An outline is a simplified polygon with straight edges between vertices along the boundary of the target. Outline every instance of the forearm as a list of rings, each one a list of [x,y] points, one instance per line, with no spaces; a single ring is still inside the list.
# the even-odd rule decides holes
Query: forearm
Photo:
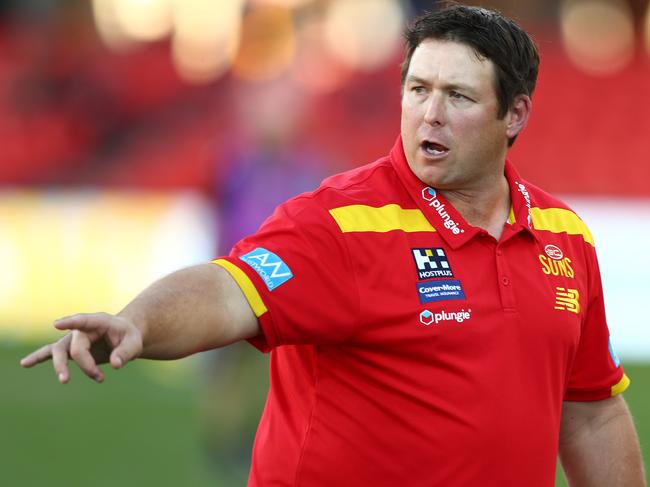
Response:
[[[133,322],[142,334],[143,349],[140,356],[144,358],[161,359],[175,359],[200,351],[227,345],[241,339],[252,337],[259,333],[257,321],[239,288],[225,270],[212,264],[203,264],[175,272],[152,284],[127,305],[118,315]]]
[[[623,398],[619,396],[605,401],[610,401],[605,413],[593,417],[587,420],[580,418],[581,408],[599,408],[598,404],[567,403],[564,408],[559,449],[561,462],[570,486],[575,487],[646,487],[638,439],[631,416]]]

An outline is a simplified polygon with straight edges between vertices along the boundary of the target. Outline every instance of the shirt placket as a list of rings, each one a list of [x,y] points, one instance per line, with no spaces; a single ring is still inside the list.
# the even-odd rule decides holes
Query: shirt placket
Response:
[[[510,264],[512,258],[509,254],[508,247],[512,247],[506,242],[497,242],[495,250],[495,257],[498,285],[501,301],[501,305],[504,311],[510,311],[514,312],[516,309],[516,301],[513,287],[512,274]]]

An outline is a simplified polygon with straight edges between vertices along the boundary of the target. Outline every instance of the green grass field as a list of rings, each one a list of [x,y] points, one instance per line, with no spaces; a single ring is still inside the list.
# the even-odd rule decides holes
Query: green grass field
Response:
[[[263,398],[266,377],[260,383],[256,377],[263,366],[263,356],[251,349],[239,372],[228,381],[212,384],[208,395],[198,393],[207,382],[201,382],[200,364],[195,359],[185,360],[186,365],[142,361],[130,364],[121,372],[108,371],[105,383],[99,386],[74,369],[71,383],[65,386],[59,385],[49,364],[27,371],[18,366],[19,358],[32,349],[28,346],[0,344],[0,379],[2,383],[0,402],[0,485],[27,487],[46,485],[50,487],[127,487],[144,485],[198,487],[234,487],[245,484],[240,470],[245,469],[250,439]],[[636,419],[647,466],[650,438],[650,365],[628,365],[626,370],[633,384],[625,395]],[[244,415],[241,406],[249,395],[253,404]],[[558,486],[565,485],[558,472]],[[244,433],[238,435],[236,430],[244,428]],[[215,459],[221,450],[223,457]],[[238,438],[236,445],[231,438]]]

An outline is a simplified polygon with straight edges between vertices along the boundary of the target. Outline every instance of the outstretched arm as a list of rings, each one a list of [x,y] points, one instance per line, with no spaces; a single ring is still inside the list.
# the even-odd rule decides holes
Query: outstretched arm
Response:
[[[45,346],[21,359],[21,365],[26,368],[51,359],[60,382],[67,383],[70,377],[67,361],[70,357],[90,377],[101,383],[104,376],[98,364],[109,362],[115,369],[138,357],[157,359],[171,359],[180,358],[196,352],[219,347],[258,335],[260,331],[257,319],[238,285],[224,269],[212,264],[203,264],[175,272],[159,280],[146,289],[116,315],[103,313],[77,314],[57,320],[53,325],[59,330],[72,330],[58,341]]]
[[[646,487],[638,439],[632,419],[623,397],[619,395],[602,401],[584,402],[564,402],[562,414],[559,449],[561,462],[571,487]]]

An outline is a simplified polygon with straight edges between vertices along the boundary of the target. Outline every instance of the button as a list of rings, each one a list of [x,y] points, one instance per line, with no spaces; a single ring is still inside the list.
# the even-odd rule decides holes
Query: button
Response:
[[[501,281],[504,286],[508,286],[510,282],[509,278],[507,276],[503,276],[501,279]]]
[[[502,256],[502,252],[501,250],[497,250],[496,253],[497,256]]]

